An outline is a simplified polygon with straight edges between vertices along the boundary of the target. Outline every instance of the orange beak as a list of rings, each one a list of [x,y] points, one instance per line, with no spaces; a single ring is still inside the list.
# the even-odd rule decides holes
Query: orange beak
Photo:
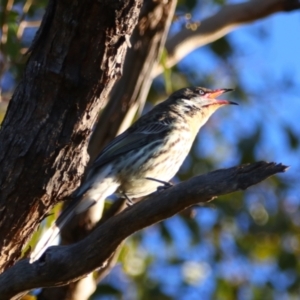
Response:
[[[211,99],[215,99],[216,98],[224,93],[231,91],[233,91],[233,89],[218,89],[211,92],[212,93],[207,94],[207,98]],[[217,100],[215,101],[219,104],[226,105],[226,104],[239,105],[236,103],[231,101],[225,100],[223,100],[219,99],[221,100]]]

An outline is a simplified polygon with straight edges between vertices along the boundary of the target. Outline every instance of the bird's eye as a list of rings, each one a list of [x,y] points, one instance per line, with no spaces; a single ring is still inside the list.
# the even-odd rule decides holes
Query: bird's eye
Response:
[[[204,95],[206,93],[201,89],[200,88],[199,93],[200,95]]]

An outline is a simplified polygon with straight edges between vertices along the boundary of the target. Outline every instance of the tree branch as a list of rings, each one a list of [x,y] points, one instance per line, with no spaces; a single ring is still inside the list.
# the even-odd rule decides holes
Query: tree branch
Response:
[[[188,207],[200,203],[210,202],[214,197],[245,189],[260,182],[270,176],[284,171],[288,168],[281,164],[259,162],[215,171],[195,177],[185,182],[181,183],[158,194],[154,194],[147,199],[128,208],[121,213],[109,219],[91,233],[88,237],[74,245],[50,247],[38,262],[29,265],[28,259],[22,259],[0,276],[0,291],[1,299],[17,299],[16,295],[33,288],[63,285],[79,279],[99,267],[103,267],[122,241],[130,235],[141,229],[170,217]]]
[[[294,10],[300,8],[300,0],[253,0],[236,4],[231,4],[223,6],[217,13],[210,17],[201,21],[200,25],[195,31],[185,28],[166,41],[166,48],[169,54],[166,63],[167,67],[172,67],[192,51],[202,46],[210,43],[224,36],[233,30],[238,27],[278,12],[285,12]],[[162,67],[158,66],[155,71],[154,77],[158,75],[162,72]]]

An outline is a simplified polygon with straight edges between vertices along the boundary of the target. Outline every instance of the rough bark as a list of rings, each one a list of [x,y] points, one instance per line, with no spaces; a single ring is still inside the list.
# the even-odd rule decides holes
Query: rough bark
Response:
[[[93,231],[89,236],[78,243],[68,246],[56,246],[49,248],[37,262],[30,265],[28,259],[22,259],[0,276],[0,294],[3,300],[10,299],[16,299],[25,291],[43,286],[54,286],[67,284],[85,276],[97,268],[103,267],[123,240],[136,231],[168,218],[190,206],[199,203],[206,203],[218,196],[245,189],[261,181],[274,174],[285,171],[286,167],[280,164],[261,162],[219,170],[195,177],[157,194],[128,208],[119,214],[109,219]]]
[[[51,0],[32,48],[24,73],[23,79],[16,89],[3,122],[0,134],[0,162],[1,166],[0,181],[0,272],[13,264],[20,256],[22,248],[35,229],[53,205],[71,193],[79,182],[88,158],[86,149],[93,125],[110,89],[122,71],[122,65],[128,45],[128,40],[137,22],[141,4],[140,0],[99,1],[91,0],[80,2]]]

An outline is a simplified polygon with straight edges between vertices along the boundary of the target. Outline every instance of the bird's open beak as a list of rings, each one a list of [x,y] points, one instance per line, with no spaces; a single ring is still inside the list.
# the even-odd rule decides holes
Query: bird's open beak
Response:
[[[214,98],[216,98],[221,95],[227,92],[232,91],[234,90],[232,89],[218,89],[211,92],[212,93],[207,94],[207,98],[212,99],[215,99],[215,102],[221,105],[231,104],[234,105],[239,105],[236,103],[231,101],[219,99],[216,99]]]

